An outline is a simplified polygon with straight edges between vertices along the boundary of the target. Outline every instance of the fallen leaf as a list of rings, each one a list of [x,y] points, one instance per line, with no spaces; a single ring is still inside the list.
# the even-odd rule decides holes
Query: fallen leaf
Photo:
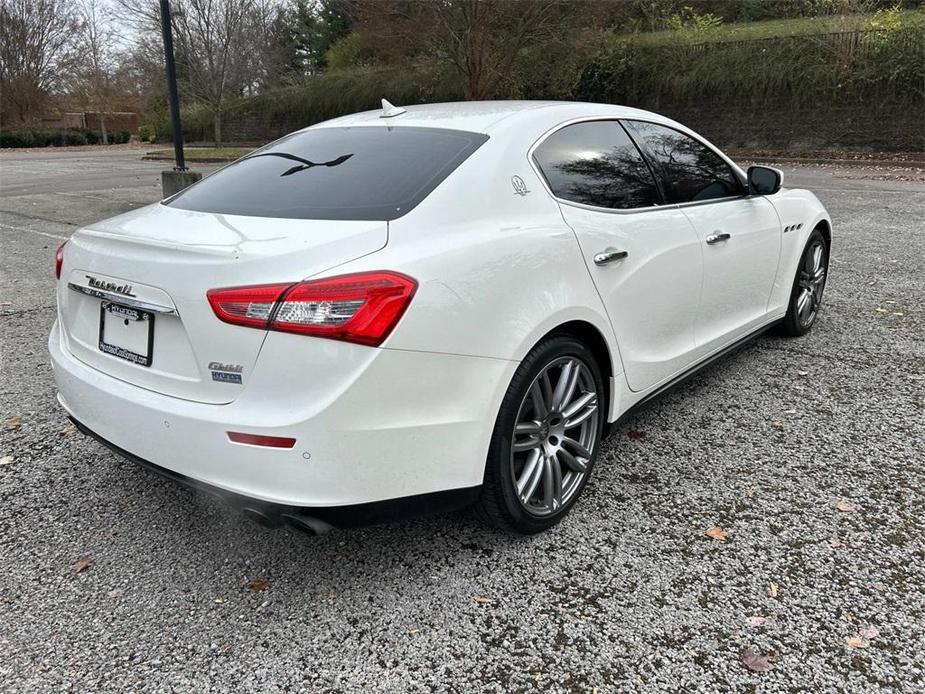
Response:
[[[72,566],[75,573],[80,573],[85,571],[91,566],[93,562],[91,558],[87,555],[81,555]]]
[[[79,431],[75,425],[68,425],[58,433],[63,436],[70,436],[75,434]]]
[[[776,420],[772,420],[770,424],[774,428],[779,429],[783,429],[784,425],[782,421]]]
[[[122,597],[124,593],[124,589],[116,587],[109,591],[108,596],[114,598]]]
[[[10,465],[14,463],[14,458],[8,455],[0,457],[0,466],[5,466]]]
[[[762,616],[751,616],[747,617],[745,621],[747,626],[752,627],[758,627],[762,626],[767,622],[767,618]]]
[[[829,542],[832,548],[839,548],[844,546],[844,543],[838,538],[831,538]]]
[[[848,500],[842,499],[837,503],[836,507],[839,511],[847,513],[852,513],[858,510],[857,506]]]
[[[845,646],[849,648],[855,649],[860,648],[865,648],[869,646],[870,642],[866,639],[859,636],[850,636],[845,638]]]
[[[271,580],[261,579],[255,579],[248,582],[247,587],[252,591],[257,592],[261,592],[269,588],[272,584]]]
[[[769,656],[760,654],[746,647],[740,655],[740,660],[746,668],[754,672],[768,672],[771,668]]]
[[[724,529],[717,527],[712,527],[706,531],[706,535],[711,538],[718,541],[724,541],[728,538],[728,533]]]
[[[769,595],[773,598],[777,598],[779,593],[778,584],[773,581],[769,581]]]
[[[6,420],[5,425],[6,429],[11,430],[16,429],[20,427],[22,423],[22,416],[15,416]]]
[[[868,625],[860,630],[859,635],[861,638],[869,641],[874,639],[879,636],[879,630],[876,626]]]
[[[486,605],[495,604],[496,600],[493,598],[482,596],[475,596],[472,601],[478,604]]]
[[[873,589],[878,591],[879,592],[883,592],[886,590],[886,586],[882,583],[877,582],[872,584]]]
[[[632,429],[627,432],[628,437],[633,440],[642,440],[646,438],[647,434],[643,431],[635,429]]]
[[[746,494],[745,494],[747,498],[753,498],[754,494],[755,493],[753,488],[749,487],[746,492]]]

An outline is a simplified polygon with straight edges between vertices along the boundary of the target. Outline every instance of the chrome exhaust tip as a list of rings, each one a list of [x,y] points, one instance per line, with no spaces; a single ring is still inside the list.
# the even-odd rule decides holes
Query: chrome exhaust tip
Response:
[[[267,528],[278,528],[281,524],[279,517],[270,515],[258,508],[252,507],[242,507],[242,513],[251,520],[260,525]]]
[[[333,527],[329,524],[317,518],[301,514],[283,514],[280,519],[294,529],[313,535],[320,536],[328,533]]]

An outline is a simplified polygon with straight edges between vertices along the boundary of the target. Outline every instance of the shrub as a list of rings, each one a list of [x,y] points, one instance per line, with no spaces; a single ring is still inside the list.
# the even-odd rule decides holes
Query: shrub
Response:
[[[580,99],[628,104],[658,110],[661,103],[721,103],[785,105],[793,109],[810,108],[821,102],[849,104],[869,95],[904,103],[916,94],[908,85],[922,85],[925,78],[925,28],[920,23],[898,29],[869,32],[855,32],[783,37],[743,41],[716,41],[697,43],[677,41],[640,41],[628,36],[605,41],[600,50],[584,67],[574,95]]]
[[[92,130],[59,130],[55,131],[39,130],[5,130],[0,133],[0,148],[27,147],[72,146],[91,144],[96,144],[99,140],[99,134]]]
[[[61,134],[61,146],[75,146],[88,144],[88,139],[85,132],[75,131],[66,131]]]
[[[155,138],[155,131],[152,125],[141,125],[138,130],[139,139],[143,142],[152,142]]]

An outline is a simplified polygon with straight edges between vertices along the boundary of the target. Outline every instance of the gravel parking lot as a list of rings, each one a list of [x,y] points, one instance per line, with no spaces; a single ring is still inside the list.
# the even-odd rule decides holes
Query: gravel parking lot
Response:
[[[526,539],[485,530],[463,513],[316,537],[262,529],[215,502],[157,478],[74,432],[57,406],[45,341],[54,318],[53,252],[77,226],[158,199],[160,164],[138,161],[139,152],[0,154],[0,681],[5,691],[595,691],[795,691],[923,691],[925,678],[925,185],[920,172],[787,166],[788,183],[814,189],[834,217],[835,245],[824,309],[811,336],[791,341],[765,336],[712,366],[614,430],[584,497],[566,521],[548,534]],[[725,530],[726,540],[706,536],[711,527]]]

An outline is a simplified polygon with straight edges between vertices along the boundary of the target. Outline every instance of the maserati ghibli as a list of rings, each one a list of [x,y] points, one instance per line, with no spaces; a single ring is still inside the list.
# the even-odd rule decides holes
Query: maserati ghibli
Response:
[[[384,101],[382,109],[329,120],[290,134],[234,162],[166,200],[80,229],[56,252],[58,318],[48,340],[60,404],[80,429],[124,457],[200,490],[221,496],[262,524],[292,526],[314,532],[469,505],[489,524],[518,533],[537,533],[563,520],[587,485],[609,425],[738,344],[770,328],[788,337],[809,332],[819,314],[832,239],[830,217],[812,192],[784,187],[781,171],[759,165],[743,170],[695,131],[654,113],[620,106],[556,102],[476,102],[396,107]]]

